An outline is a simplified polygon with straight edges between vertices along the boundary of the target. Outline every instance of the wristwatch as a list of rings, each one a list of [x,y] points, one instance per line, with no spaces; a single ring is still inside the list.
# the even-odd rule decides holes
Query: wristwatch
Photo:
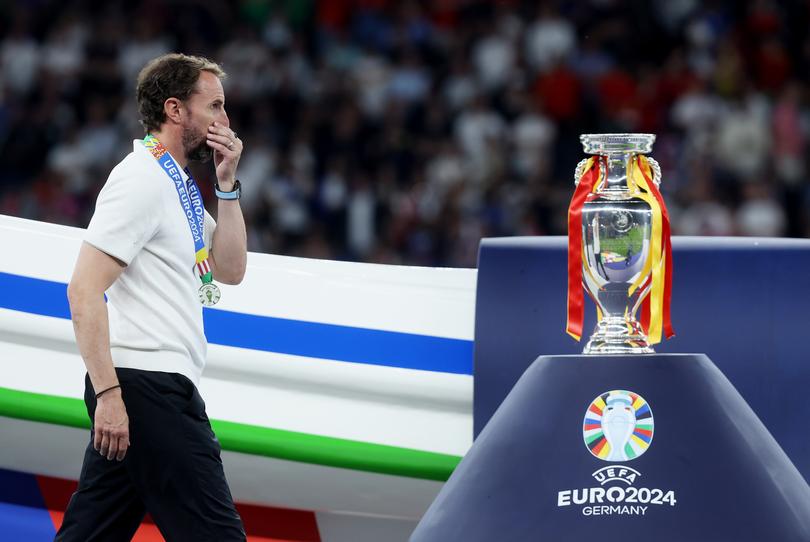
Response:
[[[241,195],[241,182],[237,179],[234,183],[233,188],[229,191],[224,191],[220,190],[218,183],[215,184],[215,193],[217,198],[227,200],[238,200]]]

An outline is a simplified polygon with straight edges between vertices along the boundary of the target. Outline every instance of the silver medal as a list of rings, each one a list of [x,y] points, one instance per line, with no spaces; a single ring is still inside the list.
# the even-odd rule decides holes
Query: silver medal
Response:
[[[220,290],[214,283],[208,283],[201,286],[198,291],[200,301],[205,306],[213,306],[220,300],[221,296]]]

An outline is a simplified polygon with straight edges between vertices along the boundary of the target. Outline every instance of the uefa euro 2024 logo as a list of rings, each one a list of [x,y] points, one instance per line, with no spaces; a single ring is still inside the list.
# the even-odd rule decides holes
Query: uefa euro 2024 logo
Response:
[[[583,434],[585,445],[594,456],[605,461],[620,462],[632,460],[643,454],[649,447],[653,439],[654,421],[649,404],[638,394],[622,390],[614,390],[602,394],[592,401],[586,412],[583,424]]]
[[[585,446],[593,456],[603,461],[614,463],[623,463],[636,459],[647,451],[652,443],[654,431],[654,421],[651,407],[643,397],[631,391],[623,390],[612,390],[597,396],[587,408],[583,423],[583,437]],[[591,474],[599,485],[594,487],[583,487],[560,490],[557,496],[557,508],[578,507],[584,516],[604,516],[621,515],[644,516],[650,509],[674,507],[677,503],[674,490],[634,486],[643,473],[630,467],[621,464],[604,466]]]

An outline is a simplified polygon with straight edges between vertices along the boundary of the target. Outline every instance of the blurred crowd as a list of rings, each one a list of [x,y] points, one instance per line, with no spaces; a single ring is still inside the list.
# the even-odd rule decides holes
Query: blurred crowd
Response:
[[[810,43],[810,3],[803,1],[598,0],[562,1],[390,0],[148,0],[143,2],[26,0],[0,4],[0,213],[83,227],[87,226],[96,197],[112,166],[131,150],[132,140],[143,136],[134,104],[135,77],[147,60],[169,51],[206,55],[226,70],[226,110],[245,147],[239,170],[251,250],[309,257],[421,265],[474,266],[481,237],[521,235],[564,235],[575,166],[583,156],[578,134],[598,132],[650,132],[658,135],[652,154],[663,167],[662,189],[672,217],[674,235],[810,236],[810,190],[808,178]],[[211,164],[195,166],[209,209],[215,211]]]

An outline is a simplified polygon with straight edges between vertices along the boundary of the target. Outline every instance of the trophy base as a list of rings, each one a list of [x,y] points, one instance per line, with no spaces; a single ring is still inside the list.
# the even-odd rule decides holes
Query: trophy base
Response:
[[[630,320],[620,317],[608,317],[601,320],[597,325],[594,333],[591,337],[583,350],[583,354],[594,355],[619,354],[623,355],[642,354],[654,354],[654,350],[650,345],[638,321],[634,319]]]

